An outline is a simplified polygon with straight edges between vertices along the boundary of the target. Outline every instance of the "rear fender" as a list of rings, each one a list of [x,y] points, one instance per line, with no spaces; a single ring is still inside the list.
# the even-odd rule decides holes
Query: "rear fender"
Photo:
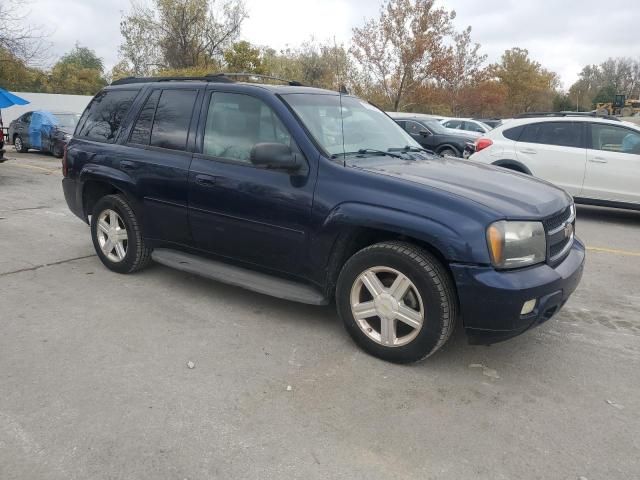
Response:
[[[84,165],[78,176],[78,180],[80,185],[79,192],[81,203],[84,196],[86,187],[89,182],[94,181],[108,184],[125,196],[130,203],[134,210],[138,210],[141,200],[134,192],[136,192],[136,184],[132,178],[122,171],[109,166],[90,163]],[[91,212],[84,212],[86,217]]]

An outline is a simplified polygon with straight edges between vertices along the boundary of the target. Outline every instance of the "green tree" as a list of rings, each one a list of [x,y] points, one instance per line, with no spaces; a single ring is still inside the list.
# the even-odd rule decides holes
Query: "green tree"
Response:
[[[50,73],[47,88],[49,92],[53,93],[93,95],[106,85],[106,80],[103,75],[103,60],[97,56],[94,51],[76,44],[75,48],[64,56],[55,64]]]
[[[379,88],[385,101],[383,106],[396,110],[402,108],[405,97],[410,94],[422,83],[430,79],[437,78],[445,67],[451,51],[444,40],[452,33],[451,20],[455,17],[455,13],[434,6],[436,0],[386,0],[382,6],[379,18],[367,21],[363,27],[353,29],[352,47],[351,52],[364,75],[369,77],[368,83]]]
[[[103,60],[97,56],[95,52],[87,47],[82,47],[77,42],[73,50],[66,54],[59,60],[58,64],[69,65],[73,65],[79,68],[96,70],[102,73],[104,70]]]
[[[515,47],[506,51],[503,55],[500,63],[492,67],[492,73],[503,85],[506,89],[506,99],[509,112],[513,114],[538,110],[549,110],[552,106],[553,97],[559,85],[559,80],[556,74],[545,69],[537,62],[529,58],[528,50]]]
[[[231,72],[265,74],[266,70],[263,64],[261,52],[259,48],[252,46],[248,41],[241,41],[234,44],[224,52],[223,56],[226,67]]]
[[[132,11],[123,17],[119,28],[124,40],[120,47],[120,54],[130,65],[131,70],[137,75],[148,75],[161,69],[180,69],[211,66],[222,58],[223,53],[239,35],[241,26],[247,16],[243,0],[227,0],[219,5],[215,0],[153,0],[149,6],[132,2]]]

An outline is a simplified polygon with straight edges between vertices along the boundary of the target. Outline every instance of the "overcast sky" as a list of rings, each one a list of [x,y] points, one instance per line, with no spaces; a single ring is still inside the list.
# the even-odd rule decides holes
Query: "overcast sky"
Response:
[[[599,63],[610,56],[627,56],[640,58],[640,1],[630,0],[439,0],[439,4],[457,12],[455,23],[460,30],[471,24],[473,39],[481,44],[490,61],[497,61],[504,50],[516,46],[529,49],[532,57],[561,76],[565,87],[571,86],[584,64]],[[379,2],[375,0],[245,0],[250,17],[243,26],[242,38],[261,45],[268,45],[278,49],[287,46],[295,47],[312,36],[319,40],[335,39],[339,42],[349,42],[352,27],[361,25],[364,19],[376,16],[379,10]],[[53,31],[50,39],[53,44],[51,53],[54,58],[73,48],[76,41],[95,50],[109,68],[117,62],[117,50],[120,42],[119,23],[122,13],[129,10],[131,0],[30,0],[30,23],[41,25]]]

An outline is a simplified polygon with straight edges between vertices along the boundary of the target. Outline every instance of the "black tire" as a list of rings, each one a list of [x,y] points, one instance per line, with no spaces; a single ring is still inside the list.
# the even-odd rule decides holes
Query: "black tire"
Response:
[[[52,149],[52,155],[57,158],[62,158],[63,156],[63,148],[57,143],[55,143]]]
[[[151,262],[151,250],[145,246],[144,240],[139,222],[133,210],[125,198],[121,195],[107,195],[96,202],[91,219],[91,234],[95,250],[98,256],[104,265],[111,270],[116,272],[125,274],[134,272],[144,268]],[[100,246],[97,232],[99,215],[106,210],[113,210],[120,216],[126,228],[128,237],[126,251],[123,260],[116,262],[111,260],[105,255]]]
[[[445,267],[430,253],[412,244],[398,241],[391,241],[372,245],[358,252],[347,261],[339,276],[336,289],[336,303],[338,312],[349,334],[360,347],[371,355],[396,363],[409,363],[419,361],[433,354],[447,342],[455,327],[457,316],[457,297],[452,281]],[[424,314],[424,322],[416,337],[404,346],[385,346],[369,338],[358,325],[351,310],[351,291],[360,275],[368,269],[377,266],[383,266],[399,271],[413,283],[422,299]]]
[[[22,153],[26,153],[28,150],[24,144],[24,143],[20,135],[16,135],[14,138],[14,146],[17,152]]]
[[[444,157],[446,156],[461,157],[460,153],[454,148],[452,147],[445,147],[438,152],[440,156]]]

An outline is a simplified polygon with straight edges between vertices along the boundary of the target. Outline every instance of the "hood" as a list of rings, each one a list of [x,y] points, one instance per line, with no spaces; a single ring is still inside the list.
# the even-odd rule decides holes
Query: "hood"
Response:
[[[451,193],[471,200],[492,210],[501,217],[509,219],[537,219],[555,214],[568,206],[572,200],[565,191],[551,184],[529,176],[501,168],[458,159],[434,157],[418,160],[404,160],[385,157],[377,157],[366,160],[361,158],[355,165],[367,171],[394,177]]]

